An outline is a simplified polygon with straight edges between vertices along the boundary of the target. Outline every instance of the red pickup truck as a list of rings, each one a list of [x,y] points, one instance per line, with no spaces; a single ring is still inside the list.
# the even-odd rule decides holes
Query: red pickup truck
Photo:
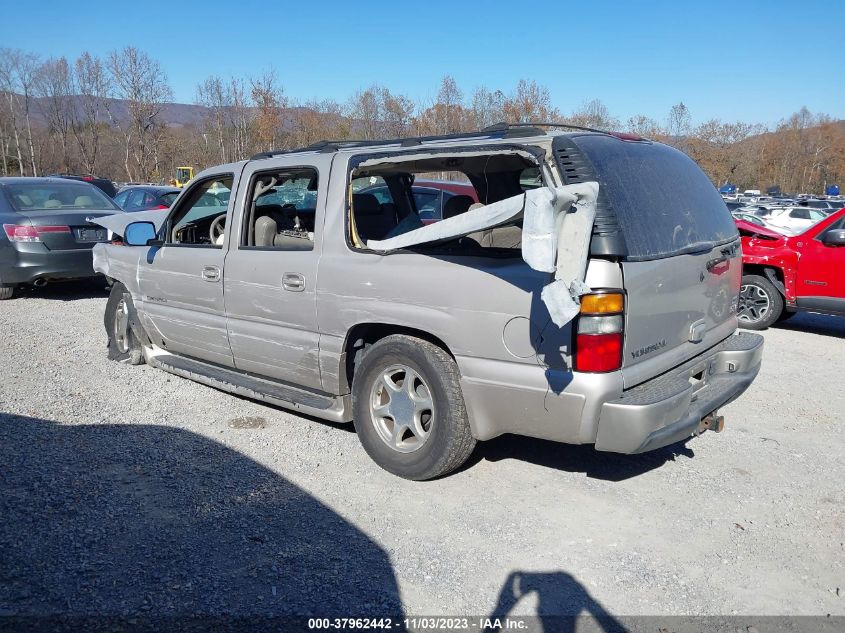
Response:
[[[845,316],[845,209],[841,209],[796,236],[786,236],[769,229],[740,220],[736,222],[741,235],[743,262],[743,277],[737,312],[740,326],[749,329],[763,329],[800,311],[806,311]]]

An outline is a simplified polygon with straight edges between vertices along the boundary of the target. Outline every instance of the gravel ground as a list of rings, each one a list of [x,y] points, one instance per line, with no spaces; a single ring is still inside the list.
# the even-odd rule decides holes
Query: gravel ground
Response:
[[[767,332],[763,372],[742,399],[724,409],[726,430],[646,455],[626,456],[508,436],[480,445],[467,467],[440,482],[412,483],[389,475],[370,462],[348,427],[328,424],[226,394],[151,368],[127,366],[107,361],[102,320],[106,294],[85,284],[31,290],[0,307],[0,614],[396,614],[514,614],[594,612],[601,607],[613,614],[845,615],[845,390],[845,320],[805,314]]]

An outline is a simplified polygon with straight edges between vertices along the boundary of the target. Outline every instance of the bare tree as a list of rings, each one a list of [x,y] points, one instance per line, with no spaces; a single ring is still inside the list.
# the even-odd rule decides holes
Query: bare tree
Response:
[[[683,102],[679,102],[671,107],[668,118],[667,125],[667,133],[669,137],[669,141],[677,145],[682,145],[685,137],[690,133],[691,125],[691,115],[689,109]]]
[[[119,51],[113,51],[109,56],[107,64],[113,84],[114,96],[126,102],[128,113],[126,120],[122,120],[109,108],[109,115],[114,125],[120,130],[125,142],[124,165],[128,179],[135,180],[135,174],[142,180],[150,180],[155,175],[160,176],[158,144],[161,140],[161,133],[164,126],[160,116],[164,103],[171,98],[171,91],[165,75],[158,62],[134,47],[127,47]]]
[[[629,117],[624,128],[630,132],[646,138],[656,138],[665,135],[665,131],[660,126],[657,121],[645,115],[640,114]]]
[[[506,98],[504,93],[500,90],[492,91],[483,86],[478,88],[473,92],[470,110],[470,116],[472,127],[475,129],[480,130],[491,125],[504,121],[506,117],[505,112],[505,106]]]
[[[107,79],[101,60],[84,51],[75,61],[73,77],[74,81],[73,89],[77,106],[73,109],[70,123],[81,157],[81,161],[87,173],[95,173],[101,140],[101,118],[104,113],[104,103],[108,92]]]
[[[233,105],[228,85],[218,76],[210,76],[197,86],[197,103],[208,109],[207,123],[211,125],[215,135],[218,155],[221,163],[227,163],[226,138],[226,133],[227,110]]]
[[[37,175],[34,141],[33,140],[31,115],[35,77],[39,64],[37,55],[17,49],[1,49],[0,54],[0,81],[8,99],[20,173],[24,175],[24,161],[21,150],[20,130],[22,126],[28,150],[29,167],[32,175]]]
[[[271,150],[280,146],[279,139],[282,133],[282,109],[286,104],[275,70],[271,68],[260,76],[250,79],[251,97],[255,113],[256,140],[259,151]]]
[[[579,109],[574,112],[570,118],[574,124],[606,130],[614,129],[619,127],[619,121],[611,115],[609,110],[605,104],[599,99],[593,99],[582,104]]]
[[[544,122],[554,121],[560,118],[560,114],[551,104],[550,94],[547,88],[532,80],[521,79],[518,83],[515,92],[503,103],[503,111],[506,121],[511,123]]]
[[[354,94],[348,105],[348,114],[352,121],[353,127],[352,134],[368,140],[380,138],[381,132],[382,113],[380,99],[380,88],[376,83],[369,87]]]
[[[49,59],[40,66],[36,75],[35,89],[43,115],[48,124],[50,134],[58,137],[61,148],[61,170],[65,172],[72,172],[69,156],[69,141],[73,111],[73,104],[71,100],[73,85],[72,71],[65,57],[55,59]]]
[[[0,50],[0,91],[4,96],[5,113],[9,124],[3,128],[11,131],[4,133],[4,169],[7,169],[6,157],[11,157],[16,159],[18,166],[18,173],[24,175],[24,166],[20,140],[18,113],[17,85],[15,74],[13,70],[17,54],[15,50],[4,48]],[[10,146],[13,137],[16,155],[12,156]],[[7,136],[11,132],[11,136]]]
[[[437,95],[438,115],[437,119],[438,132],[446,134],[458,133],[462,130],[463,114],[463,109],[462,105],[463,97],[463,93],[458,86],[454,78],[450,75],[446,75],[442,78]]]
[[[400,138],[405,136],[409,133],[412,123],[415,105],[411,99],[404,95],[398,94],[392,94],[388,89],[383,87],[380,95],[383,118],[383,131],[385,136],[393,138]]]

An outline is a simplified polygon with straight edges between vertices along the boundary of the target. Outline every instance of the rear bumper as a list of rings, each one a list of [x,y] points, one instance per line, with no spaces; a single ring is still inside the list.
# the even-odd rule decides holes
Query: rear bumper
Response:
[[[640,453],[656,449],[684,439],[696,433],[703,418],[740,396],[754,380],[760,369],[763,345],[763,336],[744,332],[730,337],[708,352],[706,359],[695,359],[668,373],[624,392],[621,397],[602,404],[595,445],[597,450],[625,453]]]
[[[0,283],[5,284],[31,283],[39,279],[52,280],[86,278],[97,276],[93,267],[92,250],[87,248],[75,250],[48,250],[40,243],[26,243],[0,249]]]

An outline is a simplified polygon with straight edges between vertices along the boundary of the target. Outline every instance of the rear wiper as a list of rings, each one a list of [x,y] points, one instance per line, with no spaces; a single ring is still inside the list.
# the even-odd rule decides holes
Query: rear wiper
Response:
[[[682,255],[690,255],[707,253],[711,251],[716,247],[717,243],[713,241],[699,241],[690,244],[677,250],[675,254]]]

